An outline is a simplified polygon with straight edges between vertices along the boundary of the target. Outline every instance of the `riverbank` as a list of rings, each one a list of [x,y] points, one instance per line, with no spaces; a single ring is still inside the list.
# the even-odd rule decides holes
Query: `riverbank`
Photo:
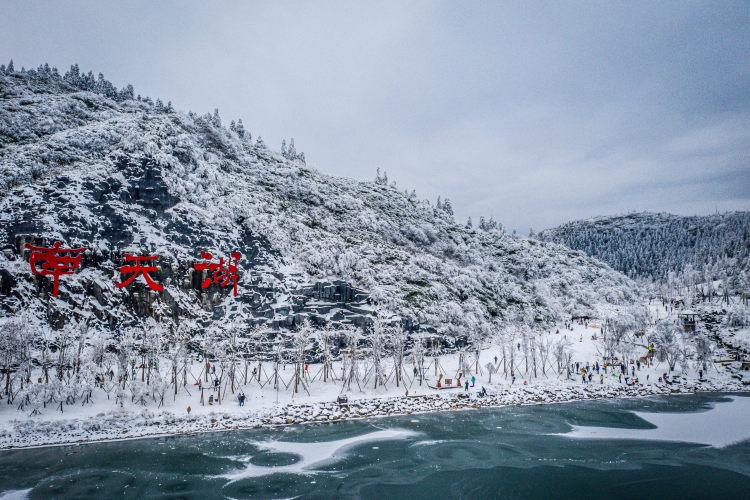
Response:
[[[543,383],[526,386],[506,386],[480,398],[475,392],[443,391],[439,393],[410,396],[376,398],[366,397],[351,400],[347,405],[333,402],[294,403],[256,409],[249,408],[242,411],[213,411],[200,415],[178,415],[169,410],[157,411],[146,408],[140,411],[128,410],[117,410],[100,413],[92,417],[48,420],[17,419],[0,431],[0,449],[13,449],[76,444],[246,429],[285,425],[330,423],[354,419],[520,405],[561,403],[582,400],[645,397],[654,395],[685,394],[700,392],[750,392],[749,388],[736,381],[727,379],[720,381],[684,381],[672,384],[657,383],[637,386],[603,384]]]

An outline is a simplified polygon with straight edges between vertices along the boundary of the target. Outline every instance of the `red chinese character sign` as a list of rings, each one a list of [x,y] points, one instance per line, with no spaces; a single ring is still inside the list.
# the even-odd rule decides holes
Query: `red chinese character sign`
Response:
[[[158,267],[154,265],[154,261],[158,260],[158,256],[137,256],[125,254],[124,258],[126,263],[132,263],[123,265],[119,269],[121,273],[130,275],[123,282],[114,284],[118,288],[123,288],[131,284],[137,277],[142,275],[148,287],[152,290],[160,292],[164,290],[164,286],[154,281],[150,273],[158,271]]]
[[[80,269],[85,248],[62,248],[61,242],[56,241],[51,248],[41,247],[26,243],[25,248],[31,251],[29,261],[32,273],[38,275],[52,277],[53,283],[53,295],[58,297],[60,276],[71,275]],[[221,288],[232,287],[234,297],[238,295],[238,264],[242,256],[238,251],[231,252],[228,260],[221,256],[217,261],[213,261],[213,254],[203,250],[200,255],[204,262],[197,262],[193,264],[194,270],[201,272],[206,271],[207,275],[201,283],[201,288],[206,289],[213,284]],[[156,255],[134,255],[126,253],[124,257],[124,265],[119,267],[122,281],[115,283],[116,287],[121,289],[130,285],[141,276],[150,290],[161,292],[166,288],[156,281],[152,273],[158,272],[160,268],[155,263],[160,257]]]
[[[53,280],[53,296],[58,296],[59,288],[59,277],[65,275],[70,275],[75,273],[80,267],[85,248],[73,248],[71,249],[61,248],[61,242],[56,241],[51,248],[39,247],[26,243],[25,248],[31,250],[29,262],[33,275],[51,276]]]
[[[213,275],[205,278],[200,286],[204,289],[208,288],[213,283],[218,286],[224,288],[233,285],[233,295],[237,297],[238,269],[238,263],[241,258],[241,254],[235,251],[230,254],[230,259],[226,265],[223,257],[219,258],[219,262],[210,262],[214,258],[211,253],[204,251],[201,254],[201,258],[209,262],[201,263],[194,263],[194,270],[201,271],[207,270]]]

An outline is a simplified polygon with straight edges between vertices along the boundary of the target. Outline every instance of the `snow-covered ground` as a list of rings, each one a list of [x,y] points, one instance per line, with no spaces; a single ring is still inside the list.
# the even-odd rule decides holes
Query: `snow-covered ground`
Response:
[[[727,341],[731,342],[734,346],[748,350],[750,350],[750,328],[744,328],[731,332],[729,332],[726,336],[722,337]]]
[[[333,364],[334,381],[322,382],[322,365],[309,364],[304,386],[293,392],[293,365],[279,370],[279,390],[273,388],[273,364],[263,363],[260,383],[249,375],[250,380],[232,393],[226,383],[221,387],[228,392],[222,401],[208,405],[209,396],[218,396],[217,392],[205,388],[203,404],[196,384],[181,388],[175,396],[168,391],[162,407],[149,398],[145,406],[124,398],[121,403],[98,388],[94,390],[92,402],[87,404],[63,405],[63,412],[59,412],[59,405],[49,405],[38,415],[30,416],[28,407],[20,411],[14,406],[0,405],[0,448],[23,447],[211,431],[308,422],[327,422],[352,418],[506,405],[549,403],[583,399],[638,396],[699,391],[740,391],[746,388],[720,366],[711,364],[702,382],[696,370],[679,368],[669,376],[679,375],[678,380],[668,385],[659,379],[670,368],[656,360],[652,366],[628,365],[629,374],[634,369],[639,384],[626,385],[618,366],[604,369],[600,328],[593,323],[586,326],[573,323],[572,329],[555,328],[541,335],[540,342],[555,342],[562,338],[571,341],[572,364],[600,366],[599,374],[593,369],[592,383],[583,383],[579,374],[567,375],[567,367],[559,374],[555,359],[551,354],[543,370],[539,359],[535,378],[531,364],[527,370],[522,347],[515,345],[515,381],[511,378],[508,352],[503,373],[502,346],[491,345],[481,352],[478,373],[470,373],[477,378],[473,387],[436,391],[435,358],[425,358],[425,376],[422,384],[415,378],[411,358],[405,361],[405,379],[397,387],[392,374],[393,360],[384,360],[387,385],[375,388],[373,375],[367,377],[368,367],[363,360],[359,387],[355,378],[346,388],[341,376],[342,366],[340,361]],[[438,374],[455,380],[459,367],[459,352],[438,357]],[[647,353],[645,346],[634,346],[633,360]],[[340,405],[334,401],[341,394],[349,395],[349,405]],[[473,368],[478,365],[470,353],[466,353],[466,364]],[[241,390],[247,397],[245,405],[240,407],[237,396]],[[192,367],[193,377],[200,375],[203,364]],[[482,386],[489,392],[486,396],[478,395]],[[488,363],[494,366],[492,375]]]

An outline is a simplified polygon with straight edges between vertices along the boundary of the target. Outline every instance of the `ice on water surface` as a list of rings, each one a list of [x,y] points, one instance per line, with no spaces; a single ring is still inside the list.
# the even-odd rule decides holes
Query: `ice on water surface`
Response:
[[[0,492],[0,500],[22,500],[28,498],[32,489],[30,487],[29,489],[15,490],[11,490]]]
[[[281,466],[262,466],[251,464],[240,470],[232,472],[223,476],[231,481],[280,473],[303,474],[314,474],[316,468],[344,457],[347,449],[366,443],[394,440],[404,440],[418,435],[419,433],[409,430],[393,428],[376,431],[354,437],[330,441],[312,442],[267,441],[255,443],[259,449],[278,453],[293,454],[299,456],[300,460],[293,464]]]
[[[750,397],[733,397],[730,401],[717,403],[710,409],[706,411],[683,413],[664,413],[634,412],[634,414],[656,427],[652,429],[635,429],[589,426],[572,426],[571,432],[562,435],[569,438],[590,439],[615,439],[652,440],[696,443],[721,448],[750,439],[750,419],[746,418],[750,411]]]

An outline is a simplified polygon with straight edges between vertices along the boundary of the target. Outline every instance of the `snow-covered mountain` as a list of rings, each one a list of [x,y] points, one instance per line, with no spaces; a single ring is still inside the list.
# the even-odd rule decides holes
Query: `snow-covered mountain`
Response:
[[[729,212],[729,213],[701,216],[680,216],[663,213],[635,213],[621,216],[601,217],[567,223],[556,228],[543,231],[538,235],[540,239],[564,244],[601,260],[632,277],[638,277],[664,281],[675,276],[698,282],[716,280],[727,280],[731,289],[737,291],[750,284],[747,280],[750,275],[750,212]]]
[[[275,153],[238,126],[222,128],[218,114],[200,116],[173,111],[171,106],[134,96],[132,86],[118,90],[105,80],[71,71],[64,77],[46,67],[34,71],[0,71],[0,285],[1,315],[21,315],[60,327],[71,317],[91,313],[91,325],[113,330],[145,317],[168,324],[223,325],[242,330],[257,322],[272,328],[289,328],[306,316],[315,322],[363,325],[376,311],[400,317],[407,328],[435,329],[453,337],[502,322],[551,322],[575,311],[590,311],[601,316],[627,310],[639,297],[633,281],[596,260],[558,244],[463,227],[446,211],[388,185],[329,176],[305,165],[298,155]],[[31,275],[27,243],[48,247],[59,240],[63,247],[86,247],[80,271],[60,278],[59,297],[52,298],[50,278]],[[201,287],[205,274],[192,271],[203,249],[228,259],[232,251],[240,251],[238,296],[229,288]],[[114,286],[125,277],[118,270],[126,253],[159,256],[153,278],[165,287],[163,292],[148,291],[141,278],[127,288]]]

